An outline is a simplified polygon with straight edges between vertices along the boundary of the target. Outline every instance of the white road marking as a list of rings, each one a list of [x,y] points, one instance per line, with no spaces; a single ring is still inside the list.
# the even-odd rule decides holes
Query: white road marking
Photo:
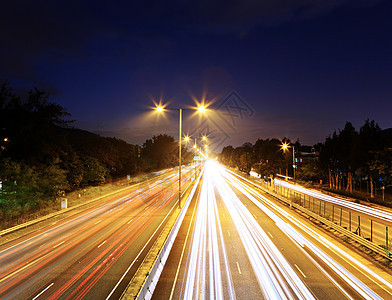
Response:
[[[305,279],[306,277],[306,276],[299,267],[295,264],[294,265],[297,269],[302,275]]]
[[[97,248],[99,248],[104,244],[106,243],[106,240],[100,244]]]
[[[53,283],[52,283],[42,291],[36,296],[31,300],[35,300],[39,297],[47,290],[53,285],[55,284]]]
[[[242,274],[240,267],[238,262],[236,262],[239,274]]]
[[[53,249],[59,246],[64,243],[65,243],[65,240],[61,242],[53,247]]]

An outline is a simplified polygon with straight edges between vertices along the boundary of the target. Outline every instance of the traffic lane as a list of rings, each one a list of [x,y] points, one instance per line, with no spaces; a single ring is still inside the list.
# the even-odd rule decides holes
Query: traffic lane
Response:
[[[71,232],[74,232],[76,230],[72,229]],[[103,225],[105,223],[100,224]],[[88,225],[87,227],[89,227]],[[87,246],[86,248],[88,248]],[[91,226],[90,225],[90,227],[91,227]],[[80,243],[80,240],[79,241]],[[60,243],[61,243],[61,242],[60,241]],[[60,250],[60,247],[59,248]]]
[[[104,216],[104,220],[119,209],[119,205],[130,201],[132,202],[126,205],[130,205],[130,209],[136,209],[139,205],[143,205],[143,201],[138,198],[126,197],[121,200],[120,204],[118,202],[91,210],[84,215],[60,223],[55,227],[41,234],[38,234],[36,238],[28,240],[5,250],[1,254],[2,269],[6,270],[9,262],[10,263],[15,266],[27,264],[26,263],[25,259],[34,256],[42,255],[42,251],[40,248],[45,247],[47,251],[60,243],[63,243],[76,237],[80,239],[79,231],[83,231],[85,233],[91,231],[106,230],[108,225],[106,221],[98,225],[98,223],[102,220],[100,216]],[[4,275],[2,272],[2,278]]]
[[[269,237],[272,243],[279,249],[281,253],[311,292],[319,299],[340,299],[344,298],[344,294],[342,292],[318,266],[313,263],[305,252],[306,250],[295,242],[284,233],[279,226],[262,211],[250,200],[246,197],[242,195],[241,199],[246,206]],[[341,286],[342,282],[339,283]]]
[[[358,255],[344,245],[337,243],[340,248],[329,242],[328,237],[323,231],[317,229],[310,221],[305,218],[302,218],[297,214],[290,218],[287,217],[293,212],[285,206],[279,205],[281,202],[273,201],[265,201],[260,197],[260,201],[268,205],[268,203],[275,203],[284,208],[285,212],[280,215],[293,224],[298,230],[302,231],[302,235],[312,240],[314,244],[325,252],[334,260],[344,267],[348,272],[353,274],[374,291],[383,297],[390,298],[392,294],[391,293],[392,288],[390,283],[391,275],[380,269],[379,265],[366,261],[362,264],[363,258]],[[325,269],[330,269],[329,264],[327,266],[323,261]],[[257,193],[262,194],[264,193],[260,189]],[[298,222],[298,219],[302,219],[304,222]],[[313,232],[317,230],[318,234]],[[346,254],[350,252],[350,256]],[[390,278],[386,280],[383,278]],[[315,229],[310,229],[312,227]]]
[[[280,216],[301,232],[302,236],[309,240],[319,249],[325,253],[340,266],[344,268],[345,272],[352,274],[369,288],[384,298],[392,298],[392,277],[390,272],[385,272],[385,269],[376,262],[347,244],[337,240],[334,231],[330,231],[314,226],[314,223],[299,213],[294,213],[292,219],[286,217],[285,213]],[[288,214],[294,212],[285,205],[283,205],[268,195],[264,195],[275,203]],[[322,263],[324,267],[332,272],[329,263],[327,266],[323,260]],[[313,255],[309,249],[304,248],[312,258]],[[258,191],[262,194],[264,192]],[[316,256],[315,260],[318,260]]]
[[[221,233],[224,240],[224,247],[220,247],[219,254],[219,271],[222,271],[222,276],[217,276],[218,281],[222,280],[223,295],[227,298],[228,291],[230,291],[229,285],[233,287],[234,293],[229,295],[239,295],[244,298],[249,296],[250,299],[258,298],[262,293],[273,294],[276,296],[276,292],[283,293],[288,296],[292,297],[294,292],[286,289],[287,283],[281,274],[266,274],[274,268],[270,258],[266,258],[267,262],[261,260],[251,265],[249,259],[249,254],[241,242],[242,241],[255,251],[257,247],[264,247],[260,243],[256,246],[257,241],[253,241],[251,237],[241,236],[237,228],[237,223],[242,223],[245,221],[241,219],[233,220],[233,211],[227,211],[227,205],[231,206],[226,196],[224,207],[220,206],[217,221],[218,227],[220,226],[222,230],[218,230],[218,237]],[[207,258],[204,253],[208,252],[210,253],[217,247],[216,243],[210,243],[202,242],[200,251],[199,249],[198,238],[205,239],[206,232],[201,233],[197,230],[208,231],[209,239],[214,233],[214,228],[203,227],[205,219],[203,215],[213,214],[211,206],[205,211],[198,211],[193,213],[193,219],[196,223],[193,228],[192,244],[188,243],[186,251],[189,254],[184,268],[184,262],[174,261],[174,265],[180,265],[179,270],[178,283],[175,288],[174,298],[185,298],[189,289],[191,294],[206,296],[207,298],[210,292],[215,292],[220,286],[214,277],[216,271],[216,258],[211,257]],[[258,269],[258,273],[260,277],[256,278],[254,271],[261,267],[269,270],[261,272],[274,281],[279,278],[278,282],[274,282],[274,285],[279,284],[283,285],[282,290],[275,285],[271,291],[270,281],[262,276]],[[172,284],[165,286],[159,283],[157,284],[155,296],[157,299],[164,298],[163,291],[171,289]],[[161,276],[161,283],[168,278],[177,277],[170,273],[165,272],[164,268],[164,272]],[[198,208],[205,209],[209,207],[203,204],[204,198],[199,197]],[[196,277],[196,285],[190,280],[190,287],[188,287],[188,282],[190,274]],[[196,269],[196,273],[192,273],[191,268],[195,263],[199,265]],[[224,269],[228,264],[229,276],[225,278]],[[207,223],[213,223],[215,224],[213,220],[209,219]],[[259,284],[263,284],[263,293]],[[187,232],[187,239],[189,239],[189,229]],[[259,264],[270,264],[262,267]],[[243,267],[245,273],[242,273],[241,266]],[[170,264],[170,255],[167,265]],[[170,267],[172,273],[175,269]],[[192,254],[196,251],[196,256]],[[202,265],[200,273],[200,264]],[[300,286],[297,281],[296,285]],[[221,221],[222,217],[225,221]],[[222,223],[226,225],[222,227]],[[211,267],[211,262],[214,267]],[[225,240],[228,239],[229,243]]]
[[[49,233],[53,234],[53,230],[57,232],[53,235],[57,235],[63,237],[65,236],[67,232],[72,232],[73,229],[79,229],[83,222],[89,222],[97,216],[98,217],[102,214],[104,214],[122,204],[130,199],[134,199],[141,192],[137,192],[141,189],[143,190],[143,186],[136,191],[133,191],[123,196],[119,196],[111,198],[106,201],[68,218],[58,222],[54,221],[51,225],[25,237],[22,237],[16,241],[1,247],[0,258],[3,266],[6,267],[7,259],[11,258],[10,261],[15,265],[15,259],[19,259],[23,258],[25,254],[31,255],[31,251],[39,247],[44,244],[48,246],[51,242],[55,243],[58,241],[52,241],[52,237]],[[8,257],[11,252],[17,252],[17,257]],[[146,183],[145,187],[150,187],[150,185]]]
[[[200,191],[203,180],[202,178],[190,203],[173,245],[153,294],[151,299],[180,299],[179,295],[182,295],[182,286],[185,277],[186,263],[186,258],[190,248],[191,239],[191,235],[194,227],[194,223],[197,206],[197,200],[200,195]]]
[[[51,279],[63,269],[67,270],[67,273],[74,274],[71,267],[74,261],[84,261],[82,258],[103,240],[105,241],[107,237],[116,234],[117,227],[113,226],[107,226],[114,222],[112,222],[112,218],[108,218],[94,227],[98,228],[91,229],[92,226],[83,227],[79,232],[72,231],[75,238],[56,247],[56,252],[52,254],[50,258],[48,258],[54,265],[52,265],[48,262],[39,269],[34,271],[35,273],[29,273],[30,276],[36,273],[39,272],[39,276],[32,278],[32,280],[35,280],[46,273]],[[101,249],[108,245],[114,246],[110,240]],[[116,219],[122,219],[117,214],[112,217]],[[116,224],[121,225],[117,220]],[[143,212],[143,207],[139,209]],[[45,271],[49,267],[49,272]],[[65,282],[65,280],[60,280],[60,282]],[[27,292],[27,289],[23,290]]]
[[[53,222],[51,226],[47,227],[36,232],[34,236],[30,235],[27,237],[23,237],[7,245],[3,245],[0,249],[0,259],[4,267],[6,263],[8,254],[18,251],[18,258],[23,257],[25,253],[30,254],[33,249],[39,247],[43,244],[48,245],[53,238],[47,234],[55,230],[57,235],[63,237],[68,232],[72,232],[72,230],[80,228],[83,222],[89,222],[99,216],[107,213],[119,206],[130,200],[139,199],[141,194],[145,199],[145,195],[141,193],[148,191],[151,195],[151,191],[158,185],[151,185],[150,183],[146,183],[144,187],[139,187],[138,189],[126,194],[111,198],[106,201],[84,211],[64,220],[57,222]],[[12,257],[12,263],[15,263],[15,257]],[[25,245],[30,246],[23,249]]]
[[[187,248],[188,255],[184,270],[183,264],[175,260],[175,265],[180,265],[178,277],[179,281],[174,290],[180,290],[174,294],[174,298],[183,298],[193,294],[208,297],[209,293],[215,293],[209,296],[216,296],[219,292],[222,283],[223,294],[227,297],[228,292],[234,298],[238,291],[242,297],[250,296],[250,298],[260,297],[263,293],[277,295],[277,293],[291,297],[294,293],[286,288],[287,283],[283,276],[271,273],[273,268],[271,258],[261,259],[262,254],[256,252],[256,256],[262,260],[255,262],[255,258],[252,257],[252,266],[250,266],[250,255],[247,251],[260,251],[259,247],[263,248],[262,243],[258,242],[256,237],[249,237],[250,233],[242,234],[237,228],[237,223],[241,223],[247,222],[241,218],[233,221],[232,217],[235,213],[228,197],[222,184],[216,183],[220,188],[219,194],[225,195],[225,206],[231,208],[230,214],[228,211],[219,213],[217,217],[211,208],[216,209],[212,206],[205,205],[205,201],[213,197],[199,197],[198,205],[201,209],[194,213],[195,224],[192,233],[192,245]],[[227,233],[229,235],[230,229],[240,235],[242,235],[240,242],[236,236],[232,243],[228,245],[224,242],[224,246],[219,248],[219,257],[218,259],[214,250],[218,247],[216,241],[220,239],[217,237],[215,243],[211,238],[214,234],[215,227],[214,217],[217,218],[219,236],[220,234],[224,235],[226,228],[222,227],[222,223],[221,218],[226,218],[230,221],[232,225]],[[166,289],[158,284],[156,289],[157,293],[154,297],[161,298],[162,294],[162,290],[170,289],[170,284]],[[241,268],[243,264],[247,277],[244,281],[244,277],[237,278],[237,276],[242,275]],[[170,278],[174,274],[162,274],[161,277]],[[214,214],[212,218],[208,216],[208,222],[205,222],[204,216]],[[253,281],[251,273],[258,269],[258,278],[254,272]],[[241,240],[247,244],[248,250],[242,245]],[[209,224],[213,223],[213,226],[205,227],[205,223]],[[227,247],[235,247],[230,249],[230,255],[227,250]],[[262,292],[259,284],[263,284],[263,292]],[[254,227],[252,222],[246,226]],[[208,243],[204,242],[208,234]],[[198,239],[204,239],[200,245]],[[225,267],[227,266],[228,271],[225,275]],[[213,204],[216,202],[216,198],[212,200]],[[270,286],[273,280],[275,286]],[[248,231],[244,226],[241,227],[246,231]],[[208,258],[206,255],[207,251],[209,254]],[[223,272],[217,275],[216,272]],[[234,272],[239,272],[236,276]],[[181,283],[181,289],[178,288]],[[267,264],[262,266],[259,264]]]
[[[219,214],[221,222],[223,235],[230,269],[231,278],[235,292],[235,296],[239,299],[259,299],[262,292],[259,286],[259,284],[254,272],[246,251],[244,247],[234,221],[221,198],[219,193],[216,193],[219,210]],[[221,262],[222,269],[224,265]]]
[[[112,292],[113,286],[117,285],[118,282],[113,282],[111,287],[107,278],[111,279],[111,275],[116,274],[121,275],[121,276],[115,278],[120,278],[123,274],[116,271],[112,272],[108,272],[116,268],[114,264],[118,262],[117,266],[121,269],[131,264],[131,260],[122,260],[127,263],[122,265],[121,261],[117,261],[123,257],[132,257],[132,255],[121,255],[120,251],[123,249],[127,252],[127,247],[132,246],[130,251],[142,248],[143,244],[140,245],[140,248],[137,248],[137,244],[142,236],[138,235],[129,240],[121,241],[122,244],[126,244],[122,248],[118,246],[112,246],[110,256],[108,252],[105,260],[96,262],[96,264],[90,266],[93,271],[74,278],[69,278],[68,280],[72,284],[65,294],[73,299],[86,296],[96,299],[106,299],[102,296],[112,294],[112,298],[121,295],[122,292],[120,284],[124,289],[127,283],[124,284],[125,277],[123,278],[117,288]],[[150,225],[151,226],[145,227],[145,226],[149,225],[145,217],[139,218],[143,220],[143,224],[139,224],[139,228],[143,225],[142,231],[149,228],[153,229],[155,227]],[[152,236],[152,233],[143,231],[143,236],[147,238]],[[65,278],[60,277],[59,281],[64,283]],[[106,283],[108,290],[104,289],[105,285],[101,284],[101,282]],[[99,288],[98,290],[91,287],[96,284]],[[156,207],[150,207],[151,211],[156,211]],[[98,269],[104,269],[100,273],[95,271]],[[130,272],[127,278],[128,280],[133,274]],[[110,269],[109,270],[108,265],[113,265]],[[55,294],[53,299],[57,298],[57,294]],[[174,209],[178,204],[173,204]],[[151,220],[156,220],[155,215]],[[135,272],[137,268],[132,268]],[[142,259],[141,256],[139,261],[140,263]],[[68,293],[68,291],[73,291],[72,293]],[[151,245],[154,241],[150,241]],[[145,254],[148,252],[146,248]],[[132,264],[136,263],[132,260]],[[159,231],[156,236],[160,233]],[[105,247],[108,243],[104,245]]]
[[[128,249],[124,253],[107,272],[100,282],[97,284],[101,287],[108,286],[104,290],[110,291],[110,299],[119,299],[130,281],[150,249],[165,227],[167,222],[174,211],[178,206],[178,201],[177,200],[170,202],[170,207],[169,205],[162,210],[158,211],[154,209],[152,221],[138,238],[134,240]],[[102,292],[100,289],[93,289],[87,294],[87,298],[92,299],[99,299]],[[128,271],[129,266],[133,267]]]

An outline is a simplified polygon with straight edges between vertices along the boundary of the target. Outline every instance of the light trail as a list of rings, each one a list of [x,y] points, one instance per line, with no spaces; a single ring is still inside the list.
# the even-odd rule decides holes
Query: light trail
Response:
[[[249,258],[264,296],[267,298],[291,299],[295,295],[300,299],[314,299],[313,295],[308,289],[268,236],[256,221],[254,217],[226,182],[223,178],[224,172],[223,168],[218,165],[213,165],[211,171],[214,182],[233,220]]]
[[[184,299],[205,299],[207,294],[212,299],[224,299],[222,279],[221,261],[223,260],[225,282],[227,282],[227,287],[229,299],[235,299],[235,295],[231,279],[229,265],[223,238],[222,228],[220,222],[218,210],[211,175],[207,172],[205,174],[200,194],[195,222],[195,227],[193,232],[191,253],[188,259],[188,269],[186,282],[184,292]],[[208,289],[205,284],[207,281],[209,283]],[[221,250],[223,258],[219,255]],[[209,276],[207,280],[206,276],[207,272]]]
[[[157,232],[168,215],[161,215],[164,209],[169,210],[169,215],[173,208],[176,184],[179,176],[171,175],[158,183],[146,184],[133,190],[122,196],[110,198],[83,212],[45,228],[43,232],[18,242],[14,243],[0,251],[0,298],[27,299],[37,298],[56,299],[69,297],[76,299],[85,297],[96,285],[95,295],[99,294],[101,287],[98,283],[107,272],[134,243],[152,223],[157,216],[164,218],[151,237]],[[189,170],[184,170],[183,182],[190,182]],[[120,282],[115,281],[116,288]]]
[[[327,195],[292,184],[288,182],[277,179],[273,180],[274,185],[286,187],[319,199],[334,204],[349,208],[349,209],[366,214],[368,215],[385,221],[392,222],[392,213],[387,211],[370,207],[360,204],[356,203],[346,200]]]
[[[289,224],[285,222],[279,217],[259,201],[256,197],[271,206],[276,211],[288,218],[291,222],[315,238],[336,251],[341,256],[346,258],[351,264],[355,264],[356,268],[360,269],[386,286],[392,289],[392,284],[385,280],[380,276],[358,261],[354,259],[334,244],[316,233],[316,232],[286,212],[263,196],[258,193],[248,185],[238,179],[231,173],[225,172],[224,176],[230,180],[230,183],[248,197],[256,205],[270,217],[291,239],[303,247],[304,246],[311,250],[314,254],[320,258],[340,277],[364,298],[367,299],[383,299],[373,291],[320,249],[302,235]]]
[[[221,287],[223,281],[227,284],[228,298],[235,299],[235,292],[230,273],[229,263],[225,247],[214,189],[216,188],[236,227],[263,294],[267,298],[291,299],[295,297],[302,299],[314,299],[314,297],[274,244],[256,221],[254,217],[227,184],[214,163],[210,162],[206,164],[204,180],[200,193],[190,253],[188,260],[188,268],[184,293],[184,299],[221,299],[225,297]],[[235,265],[239,274],[242,274],[238,261]],[[224,264],[224,270],[220,267]],[[218,241],[220,235],[220,244]]]

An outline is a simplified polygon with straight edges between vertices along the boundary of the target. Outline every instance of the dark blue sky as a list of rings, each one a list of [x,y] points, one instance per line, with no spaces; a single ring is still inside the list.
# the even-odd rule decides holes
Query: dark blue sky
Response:
[[[170,101],[172,107],[187,107],[194,104],[192,96],[200,101],[204,94],[206,101],[215,101],[211,107],[220,109],[212,121],[190,119],[191,112],[184,112],[184,131],[189,133],[207,131],[216,139],[218,148],[228,144],[235,146],[269,137],[299,139],[302,144],[312,144],[323,141],[335,129],[343,128],[346,121],[351,121],[358,130],[367,118],[376,120],[383,129],[392,127],[392,1],[333,0],[217,1],[15,1],[3,2],[0,14],[0,30],[2,41],[0,49],[0,79],[8,79],[15,89],[44,88],[53,95],[52,100],[66,107],[76,121],[75,126],[105,135],[120,137],[132,143],[141,143],[155,134],[167,133],[177,137],[177,117],[174,113],[165,120],[146,115],[149,106],[153,105],[152,99]],[[235,93],[234,101],[227,98],[231,92]]]

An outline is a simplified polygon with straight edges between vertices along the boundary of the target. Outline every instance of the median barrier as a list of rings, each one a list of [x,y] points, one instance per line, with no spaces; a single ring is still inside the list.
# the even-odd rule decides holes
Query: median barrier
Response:
[[[143,299],[143,300],[151,298],[175,240],[190,203],[193,197],[203,172],[200,173],[189,194],[182,209],[181,210],[177,209],[175,213],[170,218],[167,225],[158,238],[139,267],[132,279],[123,293],[120,299]]]

